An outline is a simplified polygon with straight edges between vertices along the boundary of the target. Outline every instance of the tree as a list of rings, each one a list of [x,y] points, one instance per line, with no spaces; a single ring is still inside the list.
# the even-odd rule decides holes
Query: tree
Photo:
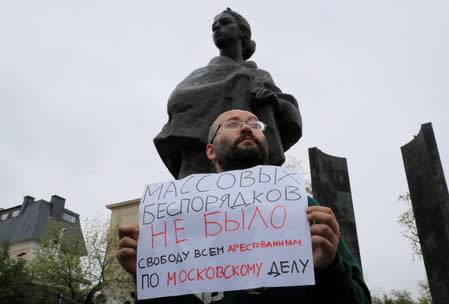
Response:
[[[54,292],[42,294],[40,296],[50,301],[57,296],[64,299],[65,303],[78,303],[84,296],[82,293],[82,286],[86,286],[88,282],[84,279],[81,262],[82,249],[85,248],[83,240],[74,234],[69,232],[64,224],[49,217],[49,221],[46,227],[46,233],[41,242],[41,247],[30,264],[34,279]]]
[[[419,298],[418,299],[418,304],[432,304],[432,300],[430,292],[430,290],[428,282],[419,282],[420,290],[421,288],[420,294],[421,294]]]
[[[20,304],[35,303],[36,301],[32,291],[32,278],[30,273],[26,267],[26,262],[23,258],[13,259],[9,257],[10,242],[3,242],[0,249],[0,303]]]
[[[431,304],[430,295],[425,295],[426,290],[422,283],[420,285],[424,293],[422,293],[420,297],[416,299],[413,298],[410,292],[403,290],[392,290],[389,294],[385,293],[381,297],[375,296],[372,297],[372,303],[375,304]]]
[[[405,195],[400,195],[398,200],[401,202],[404,202],[408,204],[408,209],[399,216],[398,220],[399,224],[403,227],[402,235],[408,240],[412,248],[413,254],[421,258],[422,258],[422,253],[418,233],[414,215],[411,203],[410,193],[407,192]],[[416,303],[421,304],[428,304],[432,303],[430,291],[428,282],[419,282],[420,287],[421,291],[421,295]]]
[[[286,154],[286,160],[284,164],[282,166],[289,169],[294,170],[303,174],[304,176],[306,192],[308,195],[313,196],[311,182],[309,178],[306,178],[306,173],[304,170],[302,166],[302,162],[292,155]]]
[[[410,293],[410,292],[402,290],[393,290],[388,294],[384,293],[381,298],[377,297],[373,297],[372,302],[374,304],[417,304],[417,303],[412,297]]]
[[[130,278],[116,267],[114,254],[116,246],[116,238],[112,237],[112,233],[105,221],[88,221],[84,224],[85,244],[75,234],[69,233],[61,222],[50,220],[47,226],[47,234],[43,242],[42,247],[38,252],[36,258],[32,261],[31,266],[35,279],[52,287],[66,303],[79,303],[92,304],[96,295],[107,292],[113,297],[124,298],[124,287],[131,282]]]
[[[118,227],[110,227],[106,222],[96,221],[86,221],[84,227],[86,244],[88,252],[87,256],[83,258],[83,268],[87,278],[91,282],[96,282],[98,291],[100,290],[110,298],[119,299],[123,300],[128,299],[135,288],[134,282],[131,276],[122,269],[115,256],[115,252],[118,245],[117,231]]]
[[[406,193],[405,195],[400,195],[398,200],[402,202],[406,202],[408,205],[408,209],[399,216],[398,222],[404,229],[401,234],[407,239],[408,239],[412,248],[414,255],[422,257],[422,255],[416,224],[414,214],[411,205],[410,194]]]

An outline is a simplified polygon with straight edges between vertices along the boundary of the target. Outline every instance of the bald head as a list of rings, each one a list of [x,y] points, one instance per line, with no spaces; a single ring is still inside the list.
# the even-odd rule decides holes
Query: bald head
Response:
[[[224,112],[218,116],[212,124],[209,130],[208,138],[208,142],[212,142],[211,141],[216,133],[217,130],[222,123],[227,120],[232,118],[236,118],[238,119],[242,117],[246,117],[245,121],[252,117],[258,119],[257,116],[252,113],[248,111],[235,109],[236,110],[232,110]]]

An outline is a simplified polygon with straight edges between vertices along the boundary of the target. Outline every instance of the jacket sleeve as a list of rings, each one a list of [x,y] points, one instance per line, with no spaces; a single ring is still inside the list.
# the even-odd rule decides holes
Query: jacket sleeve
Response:
[[[362,304],[371,303],[371,298],[369,290],[364,281],[362,273],[359,266],[350,252],[348,248],[341,238],[339,244],[337,251],[336,257],[332,265],[325,269],[315,269],[316,293],[319,303],[352,304]],[[312,198],[308,197],[308,201],[309,205],[318,205],[318,202]]]
[[[317,291],[317,295],[319,299],[319,303],[354,304],[360,304],[371,303],[371,298],[370,293],[363,279],[363,277],[359,267],[342,240],[340,240],[338,251],[335,259],[332,265],[325,269],[315,269],[315,276]]]

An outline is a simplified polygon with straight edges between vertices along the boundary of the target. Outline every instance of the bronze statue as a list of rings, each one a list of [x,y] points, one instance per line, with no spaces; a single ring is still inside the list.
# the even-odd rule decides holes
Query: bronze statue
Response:
[[[280,165],[285,161],[284,152],[299,140],[302,134],[302,124],[297,102],[293,96],[283,93],[274,83],[269,73],[258,68],[255,62],[247,61],[255,51],[255,43],[251,38],[251,30],[249,24],[242,16],[228,8],[215,17],[212,28],[214,42],[220,52],[220,56],[214,57],[207,66],[195,70],[175,88],[168,101],[168,110],[169,120],[160,133],[155,137],[154,142],[160,156],[173,176],[178,179],[194,173],[205,173],[213,171],[210,161],[206,158],[204,153],[208,138],[209,127],[219,114],[232,109],[249,110],[256,114],[261,121],[265,122],[268,126],[265,132],[269,147],[269,156],[268,163],[274,165]]]

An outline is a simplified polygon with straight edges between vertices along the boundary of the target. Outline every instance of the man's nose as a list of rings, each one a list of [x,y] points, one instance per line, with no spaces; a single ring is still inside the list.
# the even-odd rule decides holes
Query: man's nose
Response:
[[[242,121],[241,126],[241,128],[240,126],[242,133],[243,131],[248,132],[252,132],[252,129],[247,121]]]

